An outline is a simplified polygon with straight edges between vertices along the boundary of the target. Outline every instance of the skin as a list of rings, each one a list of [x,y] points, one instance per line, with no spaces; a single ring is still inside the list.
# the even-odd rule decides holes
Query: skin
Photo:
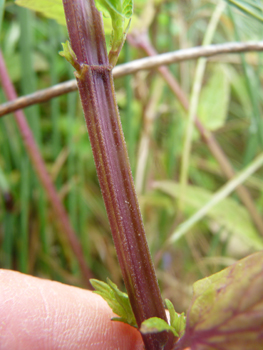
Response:
[[[114,315],[105,301],[99,296],[89,291],[55,282],[38,278],[7,270],[0,270],[0,350],[7,350],[13,349],[18,350],[30,349],[37,350],[75,350],[79,349],[104,350],[143,350],[143,345],[140,333],[135,329],[122,323],[111,321]]]

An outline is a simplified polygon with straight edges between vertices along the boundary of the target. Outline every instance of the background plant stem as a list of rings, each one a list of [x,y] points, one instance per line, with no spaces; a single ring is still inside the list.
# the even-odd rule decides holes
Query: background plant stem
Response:
[[[197,63],[190,101],[187,124],[185,134],[183,150],[181,170],[180,173],[180,193],[179,206],[181,211],[184,204],[183,201],[183,195],[185,191],[188,180],[189,164],[190,155],[192,143],[195,116],[197,111],[200,93],[201,89],[207,61],[207,58],[200,58]],[[225,2],[220,1],[217,6],[212,16],[210,21],[203,41],[203,46],[211,44],[216,28],[219,22],[221,16],[225,8]]]
[[[229,160],[212,133],[202,124],[198,116],[195,116],[194,122],[196,127],[200,134],[203,140],[207,145],[220,166],[222,171],[229,180],[236,174]],[[247,209],[251,217],[261,236],[263,236],[263,221],[256,208],[248,190],[242,184],[235,189],[244,205]],[[189,111],[189,102],[184,92],[181,88],[177,81],[174,77],[170,72],[167,67],[161,65],[158,70],[173,92],[178,99],[182,106],[186,111]],[[130,36],[127,37],[130,43],[135,46],[142,48],[148,55],[153,57],[159,54],[151,44],[146,34],[145,34],[138,37]]]
[[[84,257],[81,246],[71,225],[68,219],[67,214],[53,185],[37,146],[24,114],[20,109],[15,114],[16,121],[19,128],[26,148],[39,179],[46,191],[47,197],[48,197],[60,226],[70,243],[78,261],[83,274],[83,278],[87,285],[89,285],[89,280],[92,275],[87,266]],[[2,54],[0,51],[0,75],[3,88],[8,99],[12,100],[17,97],[12,83],[9,77]]]
[[[157,52],[149,57],[132,61],[121,65],[115,66],[113,70],[113,77],[117,78],[138,72],[138,71],[143,70],[156,68],[163,69],[159,66],[196,59],[202,57],[210,57],[223,54],[232,53],[236,53],[256,51],[263,51],[263,41],[258,42],[249,42],[241,43],[237,42],[211,45],[191,48],[179,50],[163,54],[157,54]],[[13,112],[18,109],[24,108],[34,104],[44,102],[64,94],[77,90],[77,85],[75,79],[55,85],[49,88],[43,89],[29,95],[20,97],[12,101],[0,105],[0,117],[4,116],[5,114]],[[145,37],[145,35],[140,33],[140,37]],[[132,36],[128,35],[129,41]]]

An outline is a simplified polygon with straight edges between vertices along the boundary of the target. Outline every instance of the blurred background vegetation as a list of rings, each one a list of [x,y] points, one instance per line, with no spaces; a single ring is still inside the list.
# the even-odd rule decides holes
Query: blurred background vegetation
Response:
[[[197,131],[192,132],[192,145],[187,172],[187,184],[180,196],[181,167],[183,163],[188,114],[157,70],[143,71],[115,80],[116,94],[151,253],[155,262],[163,296],[172,300],[178,313],[187,308],[191,294],[191,286],[194,281],[216,272],[248,254],[263,248],[262,232],[255,226],[250,214],[235,192],[211,210],[178,240],[162,250],[163,244],[179,224],[188,219],[208,202],[227,180],[222,169]],[[122,279],[99,186],[78,93],[74,92],[42,104],[26,108],[25,112],[47,167],[81,243],[87,263],[96,278],[105,280],[108,275],[121,288]],[[8,115],[0,119],[0,267],[14,270],[83,287],[83,281],[76,259],[66,238],[60,229],[26,152],[13,116]],[[263,105],[261,82],[263,78],[263,53],[229,54],[210,58],[206,65],[196,112],[206,129],[211,131],[235,170],[240,171],[262,152],[262,125],[258,123]],[[220,10],[219,1],[197,0],[135,0],[135,12],[128,40],[120,56],[119,64],[147,56],[142,46],[134,45],[136,40],[147,37],[151,45],[160,53],[201,45],[205,36],[214,44],[235,41],[261,40],[263,32],[261,17],[262,1],[238,1],[257,10],[258,18],[222,1]],[[53,20],[45,18],[39,14],[17,6],[13,1],[7,1],[1,31],[1,47],[10,75],[19,96],[74,78],[72,68],[58,53],[61,49],[61,43],[67,40],[66,28]],[[196,74],[197,61],[193,60],[169,66],[170,71],[191,103],[192,89],[198,78]],[[262,169],[248,179],[245,184],[261,217],[263,212],[263,190]],[[209,25],[216,11],[221,11],[213,31]],[[1,89],[1,102],[6,101]]]

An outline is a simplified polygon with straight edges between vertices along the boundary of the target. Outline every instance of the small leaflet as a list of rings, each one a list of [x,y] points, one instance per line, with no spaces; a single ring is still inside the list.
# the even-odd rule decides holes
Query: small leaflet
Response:
[[[100,295],[108,304],[114,313],[120,316],[111,319],[115,321],[120,321],[128,324],[136,328],[137,328],[137,324],[131,307],[129,299],[127,294],[120,291],[116,285],[111,280],[107,278],[107,283],[95,279],[91,279],[90,282],[94,288],[96,294]]]
[[[180,314],[176,313],[174,309],[174,307],[170,300],[166,299],[165,298],[165,302],[167,307],[169,311],[170,317],[170,324],[177,334],[177,336],[182,337],[184,333],[186,324],[186,318],[184,313]]]
[[[175,312],[173,304],[167,299],[165,300],[170,316],[170,324],[169,324],[165,321],[164,320],[157,317],[150,318],[143,322],[141,326],[140,330],[143,334],[150,333],[156,333],[164,331],[171,331],[174,335],[176,337],[181,337],[184,333],[185,328],[186,320],[184,313],[180,314],[179,314]]]
[[[80,70],[80,65],[78,64],[76,55],[72,49],[70,44],[68,40],[64,43],[62,43],[63,50],[59,52],[59,55],[65,58],[76,70]]]
[[[133,10],[133,1],[131,0],[123,0],[125,1],[119,0],[95,0],[95,2],[97,9],[103,13],[106,17],[111,16],[113,20],[117,14],[122,17],[128,19],[132,16]]]
[[[104,17],[111,17],[112,27],[112,33],[110,43],[111,41],[111,49],[109,53],[109,62],[113,67],[116,65],[120,51],[125,41],[127,32],[129,28],[130,22],[133,12],[133,0],[95,0],[95,4],[98,10],[103,13]]]
[[[174,335],[174,336],[178,337],[178,334],[173,327],[168,324],[167,322],[160,318],[156,317],[152,317],[142,322],[140,329],[141,333],[145,334],[150,333],[158,333],[164,331],[171,331]]]

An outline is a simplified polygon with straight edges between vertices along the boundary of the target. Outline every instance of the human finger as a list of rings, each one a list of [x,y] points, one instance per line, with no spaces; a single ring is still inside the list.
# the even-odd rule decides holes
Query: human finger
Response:
[[[99,296],[89,291],[55,282],[38,278],[7,270],[0,270],[0,350],[25,350],[53,350],[57,349],[68,350],[88,349],[97,350],[143,350],[143,345],[141,335],[135,328],[120,322],[110,321],[114,314],[104,300]]]

